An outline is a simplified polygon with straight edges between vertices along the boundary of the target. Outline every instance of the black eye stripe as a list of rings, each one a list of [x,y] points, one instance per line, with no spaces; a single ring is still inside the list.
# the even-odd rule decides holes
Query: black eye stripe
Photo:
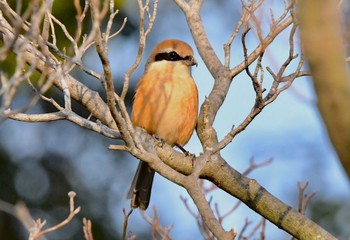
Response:
[[[164,60],[169,61],[176,61],[187,60],[191,60],[192,57],[190,56],[182,57],[175,52],[176,51],[170,51],[172,52],[168,52],[158,53],[155,57],[155,61],[160,61]]]

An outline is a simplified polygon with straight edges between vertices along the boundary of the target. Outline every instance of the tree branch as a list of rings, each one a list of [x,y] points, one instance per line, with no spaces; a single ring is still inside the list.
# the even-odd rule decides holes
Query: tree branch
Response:
[[[318,106],[328,131],[329,136],[341,162],[350,180],[350,113],[349,109],[350,97],[350,76],[349,69],[344,60],[346,51],[341,36],[340,9],[337,2],[329,0],[322,1],[322,4],[314,0],[302,1],[298,2],[298,16],[300,20],[301,32],[301,38],[314,80],[314,84],[318,100]]]
[[[271,222],[299,239],[304,239],[306,240],[315,239],[315,236],[322,236],[322,239],[336,239],[318,225],[272,195],[255,180],[244,176],[227,164],[221,157],[211,159],[202,170],[201,177],[212,182],[221,189],[238,198],[254,211],[258,213]],[[169,159],[169,151],[171,151],[170,146],[164,146],[164,148],[159,148],[157,152],[164,162],[173,168],[184,173],[185,174],[191,172],[192,166],[192,160],[188,158],[183,158],[181,153],[173,153]]]
[[[11,46],[15,54],[21,54],[24,61],[30,64],[35,62],[35,67],[39,72],[44,73],[48,76],[54,76],[53,81],[54,85],[61,90],[64,90],[59,77],[57,74],[57,68],[56,59],[46,57],[30,42],[22,35],[18,35],[4,17],[1,11],[0,14],[0,31],[2,34],[5,45]],[[91,112],[93,116],[100,120],[104,124],[113,129],[118,129],[109,111],[107,106],[97,92],[93,91],[68,74],[63,76],[67,85],[71,97],[79,102]],[[0,7],[3,7],[5,3],[1,0]]]
[[[201,107],[197,131],[204,149],[203,153],[195,159],[175,151],[169,145],[160,143],[142,129],[133,127],[125,107],[124,98],[128,88],[128,78],[138,65],[144,48],[145,37],[140,36],[139,52],[134,64],[125,78],[123,91],[120,96],[114,92],[114,85],[108,57],[108,41],[113,18],[118,12],[113,10],[113,0],[109,0],[111,13],[105,34],[101,32],[100,25],[109,8],[106,0],[101,8],[98,0],[92,0],[91,10],[93,18],[92,29],[79,47],[77,43],[81,36],[81,30],[78,29],[74,38],[66,31],[66,37],[73,43],[74,55],[70,63],[64,66],[49,50],[55,48],[56,39],[48,45],[46,33],[44,38],[31,32],[33,21],[41,22],[37,19],[31,18],[32,22],[21,21],[14,11],[3,17],[3,10],[9,8],[6,1],[0,0],[0,31],[4,40],[2,51],[6,52],[10,49],[23,59],[23,67],[26,63],[49,78],[48,84],[37,92],[40,96],[52,83],[64,92],[65,107],[57,106],[58,112],[43,114],[26,114],[7,111],[7,116],[13,119],[25,121],[49,121],[65,119],[114,139],[120,135],[127,145],[123,147],[114,147],[114,149],[125,149],[141,160],[146,162],[156,171],[173,182],[185,188],[193,199],[199,210],[205,223],[213,234],[220,239],[232,239],[235,234],[234,230],[226,232],[221,225],[221,220],[216,218],[198,183],[199,177],[207,179],[231,195],[236,197],[262,216],[299,239],[312,239],[316,236],[321,236],[325,239],[335,239],[330,234],[310,220],[273,196],[256,181],[241,174],[231,167],[220,155],[220,150],[227,146],[239,132],[243,131],[256,116],[284,90],[288,88],[295,78],[304,74],[301,70],[304,61],[302,56],[295,71],[291,74],[286,75],[285,70],[295,57],[293,40],[297,25],[292,13],[294,5],[290,4],[276,21],[271,12],[272,22],[269,33],[264,37],[261,31],[258,19],[254,16],[254,12],[261,5],[262,1],[249,0],[247,4],[242,6],[244,16],[238,24],[225,47],[225,62],[221,63],[208,39],[201,19],[200,12],[203,1],[189,0],[191,1],[174,0],[184,13],[199,52],[215,81],[213,89]],[[219,141],[215,130],[212,126],[218,111],[225,99],[233,78],[244,69],[252,82],[256,95],[256,101],[250,113],[238,127],[231,130],[223,140]],[[262,60],[266,47],[284,30],[294,23],[290,37],[290,54],[276,75],[268,69],[274,81],[267,96],[263,97],[263,73]],[[99,95],[68,74],[70,70],[80,63],[82,55],[94,42],[103,66],[103,75],[86,70],[105,84],[108,104],[103,101]],[[240,28],[246,29],[251,19],[256,26],[259,43],[250,55],[245,46],[245,39],[243,36],[244,61],[230,70],[230,47]],[[93,122],[79,116],[71,111],[71,98],[80,102],[103,124]],[[150,21],[147,30],[143,30],[145,36],[150,32],[156,13],[156,5],[151,15],[146,5],[140,4],[140,12],[147,13]],[[54,36],[54,26],[61,23],[46,12],[42,6],[40,13],[47,16],[50,24],[44,27],[50,26]],[[86,4],[84,10],[76,3],[78,24],[83,20],[88,8]],[[257,63],[254,73],[249,67],[257,59]],[[10,18],[21,27],[14,27],[8,22]],[[27,31],[33,41],[26,38],[22,31]],[[24,76],[20,72],[24,68],[19,68],[18,73],[22,81]],[[38,227],[42,228],[42,223],[38,221]],[[33,27],[38,28],[39,24]],[[116,129],[120,128],[120,133]]]

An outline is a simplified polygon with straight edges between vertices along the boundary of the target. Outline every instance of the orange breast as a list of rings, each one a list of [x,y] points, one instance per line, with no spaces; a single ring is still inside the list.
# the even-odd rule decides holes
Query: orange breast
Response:
[[[146,73],[141,77],[136,90],[132,113],[132,121],[134,125],[144,128],[149,134],[154,134],[164,140],[172,146],[176,144],[183,146],[188,142],[192,134],[196,124],[198,111],[198,90],[187,66],[177,62],[171,62],[161,61],[152,63]]]

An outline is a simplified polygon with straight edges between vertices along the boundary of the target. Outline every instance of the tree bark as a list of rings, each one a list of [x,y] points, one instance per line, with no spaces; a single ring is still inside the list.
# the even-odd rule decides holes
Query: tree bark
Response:
[[[331,141],[344,168],[349,178],[350,176],[350,79],[348,69],[345,62],[345,48],[342,40],[340,18],[341,14],[337,1],[329,0],[310,0],[306,1],[299,1],[299,14],[302,44],[311,69],[315,90],[318,100],[318,106],[323,119]]]

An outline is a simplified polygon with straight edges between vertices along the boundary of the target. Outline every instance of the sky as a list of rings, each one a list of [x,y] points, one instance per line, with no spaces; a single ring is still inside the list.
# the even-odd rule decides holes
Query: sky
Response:
[[[258,163],[273,158],[272,164],[258,169],[248,176],[255,179],[272,194],[293,207],[297,207],[297,182],[309,182],[308,192],[317,191],[316,199],[336,200],[350,198],[350,190],[348,181],[328,138],[327,133],[317,108],[317,100],[314,92],[311,78],[306,77],[295,80],[291,88],[281,94],[275,102],[265,108],[259,116],[222,151],[222,155],[232,167],[242,172],[248,167],[251,159]],[[25,182],[31,179],[35,185],[47,178],[47,173],[37,166],[35,174],[26,167],[26,159],[34,159],[30,164],[36,164],[35,159],[46,153],[37,151],[38,146],[45,145],[45,151],[67,152],[74,160],[71,181],[78,181],[88,186],[91,193],[103,189],[107,204],[106,208],[111,212],[109,216],[113,226],[122,226],[122,209],[130,207],[128,200],[116,200],[117,196],[126,194],[138,161],[126,154],[116,160],[126,165],[122,170],[115,162],[115,154],[105,149],[111,141],[98,137],[94,133],[88,132],[82,135],[77,127],[65,122],[50,123],[50,127],[43,129],[42,125],[6,121],[0,129],[1,136],[10,136],[3,143],[10,151],[13,159],[23,162],[24,166],[22,171],[18,173],[17,187],[27,201],[37,201],[44,197],[50,185],[44,185],[36,195],[31,194],[31,185]],[[154,46],[164,39],[177,38],[187,42],[194,48],[196,58],[199,63],[197,68],[193,68],[192,73],[198,87],[200,105],[213,87],[213,79],[197,52],[184,16],[172,1],[164,0],[159,3],[158,14],[152,31],[147,40],[146,50],[141,64],[134,74],[131,84],[135,85],[142,73],[148,56]],[[180,196],[190,199],[185,190],[156,174],[150,206],[156,205],[163,226],[174,225],[170,235],[175,239],[199,239],[200,235],[194,219],[180,200]],[[224,59],[223,45],[227,42],[240,17],[240,6],[232,1],[207,1],[202,8],[202,19],[211,44],[221,60]],[[219,112],[214,125],[217,131],[219,139],[223,138],[232,127],[239,125],[249,112],[254,102],[254,92],[249,78],[244,74],[240,74],[234,79],[226,100]],[[138,39],[119,36],[109,42],[110,59],[114,76],[122,76],[128,70],[137,54]],[[264,62],[265,67],[269,66],[276,71],[288,55],[288,34],[282,34],[267,50]],[[222,223],[227,230],[234,227],[238,232],[242,227],[246,218],[253,221],[251,228],[260,221],[261,217],[242,205]],[[283,9],[279,1],[265,1],[264,10],[257,13],[263,20],[264,32],[268,31],[269,15],[269,8],[273,9],[276,18]],[[236,199],[217,189],[210,195],[219,205],[221,212],[225,212],[236,203]],[[134,212],[129,221],[129,230],[137,234],[140,226],[148,228],[148,224],[144,221],[138,212]],[[233,43],[231,62],[232,67],[242,61],[242,49],[239,36]],[[287,235],[268,222],[266,233],[269,239],[290,239]],[[128,1],[125,8],[129,16],[128,21],[137,24],[136,1]],[[203,150],[195,133],[185,148],[198,155]],[[96,63],[96,53],[91,51],[84,61],[87,67],[97,70],[102,70]],[[83,151],[66,150],[57,146],[76,145],[77,143],[86,146]],[[258,41],[252,30],[247,41],[249,51]],[[339,213],[334,220],[340,222],[349,221],[350,216]],[[265,88],[269,88],[271,80],[265,70]],[[344,204],[344,209],[350,209],[350,204]],[[146,212],[152,216],[152,206]],[[96,145],[96,137],[102,141]],[[344,228],[344,232],[349,236],[350,232]],[[17,147],[18,140],[24,143]],[[291,71],[296,66],[292,64]]]
[[[241,172],[248,167],[250,158],[259,163],[272,157],[273,161],[269,166],[254,171],[251,177],[255,178],[269,191],[286,203],[297,207],[297,182],[309,182],[308,192],[317,191],[316,197],[329,199],[350,198],[349,184],[332,146],[317,108],[317,100],[314,92],[311,77],[297,78],[290,89],[284,92],[256,118],[248,128],[234,139],[232,143],[221,153],[229,164]],[[218,133],[218,138],[222,139],[233,126],[240,124],[253,106],[254,94],[250,80],[243,73],[234,79],[226,100],[219,112],[214,125]],[[211,44],[221,60],[224,60],[223,47],[235,27],[240,15],[240,7],[233,2],[221,1],[220,5],[216,2],[206,2],[202,9],[202,19]],[[153,30],[148,39],[148,52],[159,41],[169,38],[178,38],[194,45],[183,15],[171,1],[164,1],[159,4],[159,9]],[[155,204],[160,211],[168,212],[167,207],[179,205],[178,198],[179,192],[186,197],[186,193],[177,186],[158,176],[155,181],[151,204]],[[272,45],[267,51],[265,65],[276,71],[288,55],[288,31],[276,39]],[[213,79],[197,53],[195,53],[200,65],[191,71],[198,87],[200,104],[209,93],[213,84]],[[262,9],[257,15],[263,19],[263,33],[267,33],[270,19],[269,8],[273,10],[276,18],[283,12],[283,6],[277,1],[266,1]],[[227,221],[223,223],[227,230],[235,225],[239,230],[244,222],[245,217],[259,221],[259,217],[243,206]],[[182,229],[186,231],[193,231],[194,222],[181,204],[176,212],[182,220],[186,216],[190,223],[186,221],[175,221],[174,231]],[[228,209],[235,203],[235,199],[219,191],[214,191],[213,198],[224,209]],[[242,49],[239,36],[234,42],[231,59],[232,66],[242,61]],[[278,239],[282,236],[287,238],[282,232],[270,224],[267,228],[269,239]],[[197,154],[202,150],[197,137],[194,135],[186,147]],[[258,42],[253,33],[248,38],[248,50]],[[265,85],[268,90],[271,79],[265,70]],[[170,224],[175,217],[172,211],[170,219],[163,220]],[[158,196],[166,189],[170,197]],[[122,69],[123,63],[117,60],[115,65]],[[290,72],[297,66],[292,63]],[[173,204],[167,201],[175,199]],[[296,38],[297,50],[299,42]],[[128,46],[126,52],[131,50]]]

